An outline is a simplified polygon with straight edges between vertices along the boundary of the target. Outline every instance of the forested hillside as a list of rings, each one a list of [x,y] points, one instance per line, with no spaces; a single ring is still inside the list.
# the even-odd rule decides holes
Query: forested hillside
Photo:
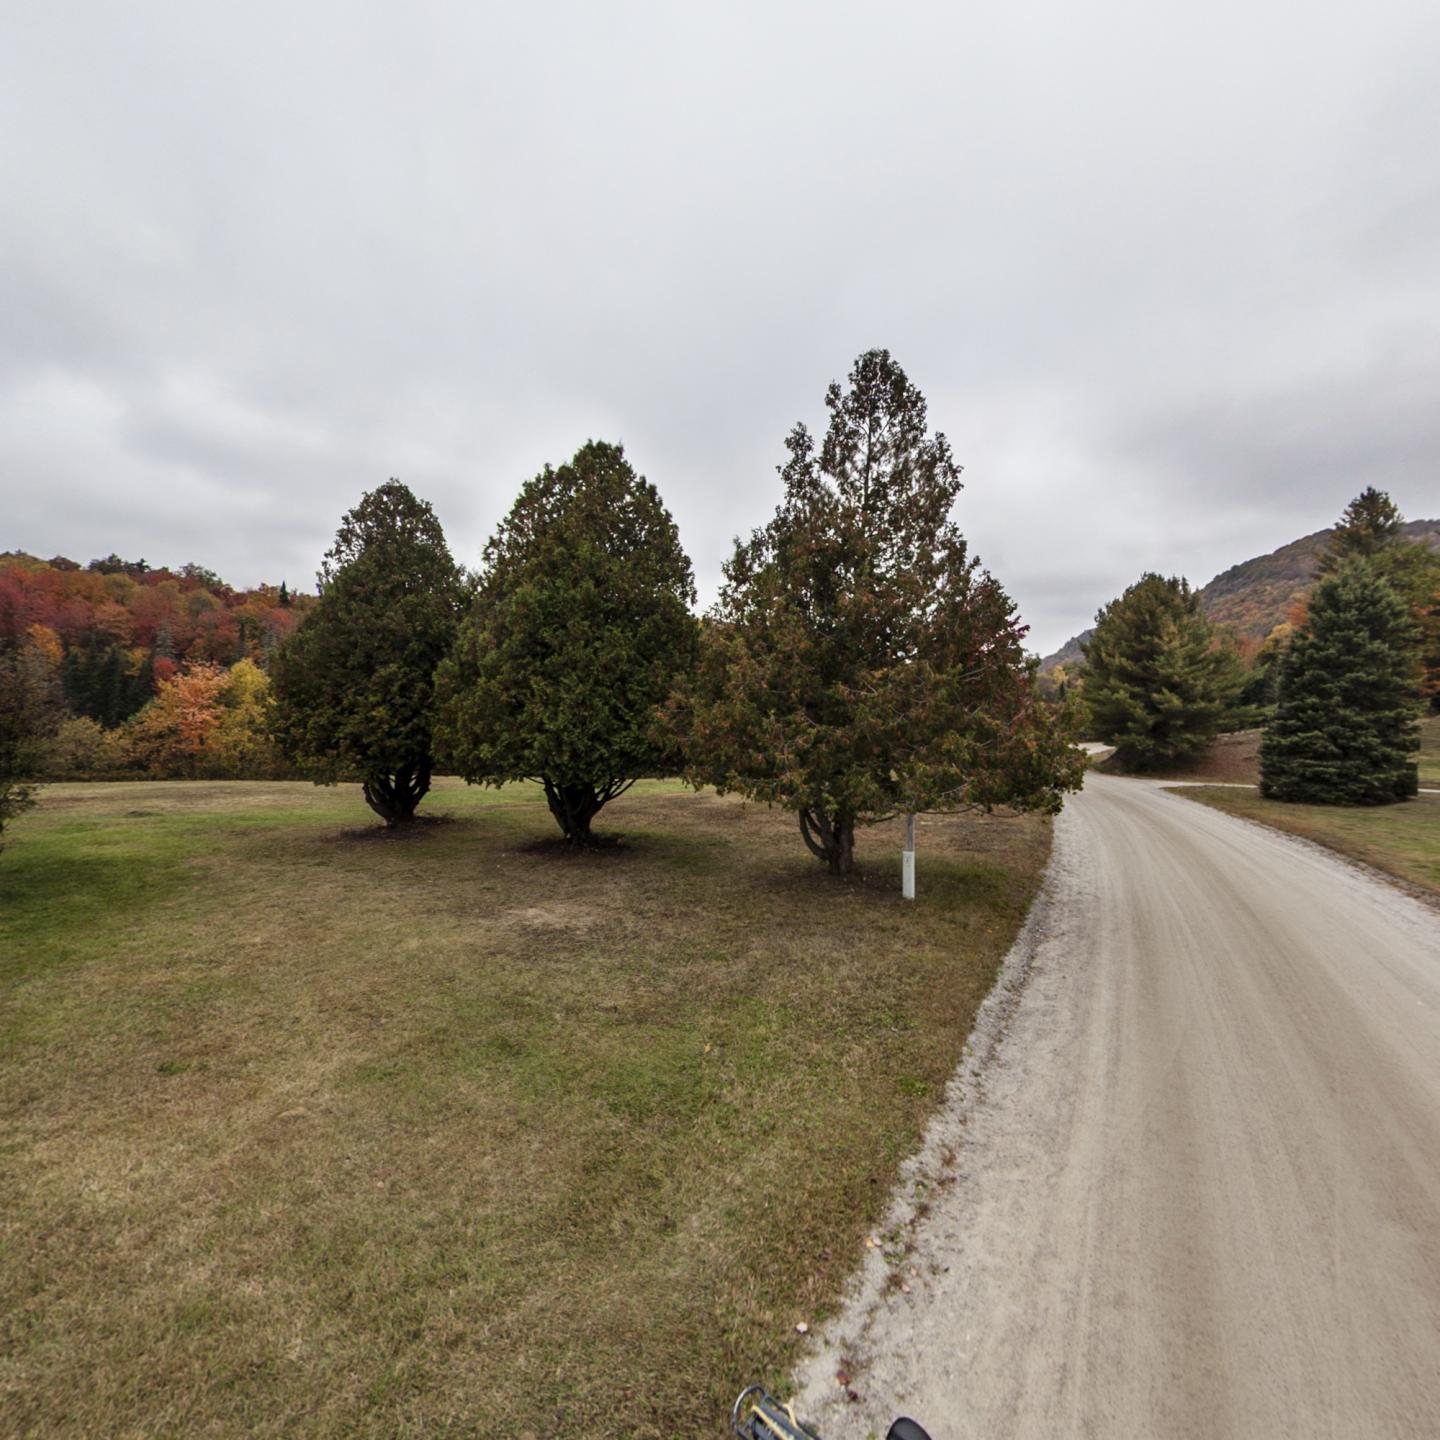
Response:
[[[261,716],[269,659],[281,641],[297,627],[315,597],[291,594],[285,584],[236,590],[206,568],[192,564],[171,571],[111,555],[83,566],[61,555],[46,561],[17,551],[0,554],[0,642],[23,640],[49,663],[68,717],[52,752],[54,773],[107,773],[130,770],[153,774],[269,773],[274,767]]]
[[[1211,621],[1234,626],[1240,636],[1258,642],[1289,617],[1318,576],[1320,561],[1333,530],[1327,528],[1292,542],[1268,554],[1247,560],[1217,575],[1198,592],[1202,610]],[[1080,647],[1093,633],[1087,629],[1042,661],[1042,672],[1061,666],[1070,667],[1084,660]],[[1440,519],[1407,521],[1401,529],[1407,539],[1423,542],[1440,552]]]

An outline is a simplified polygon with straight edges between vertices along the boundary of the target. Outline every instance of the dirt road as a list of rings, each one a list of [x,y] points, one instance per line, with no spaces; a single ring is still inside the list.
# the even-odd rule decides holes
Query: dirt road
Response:
[[[832,1440],[883,1432],[897,1410],[915,1415],[941,1440],[1017,1437],[1440,1437],[1440,915],[1317,851],[1142,783],[1093,775],[1059,821],[1051,879],[986,1018],[994,1051],[957,1083],[912,1176],[912,1197],[934,1207],[908,1231],[916,1248],[899,1263],[872,1250],[862,1289],[801,1375],[801,1406]],[[862,1398],[848,1401],[837,1368]]]

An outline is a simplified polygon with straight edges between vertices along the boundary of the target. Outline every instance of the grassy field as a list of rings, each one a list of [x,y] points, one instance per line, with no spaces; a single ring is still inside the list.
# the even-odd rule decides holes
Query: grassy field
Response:
[[[1386,806],[1348,807],[1289,804],[1264,799],[1252,791],[1214,787],[1178,788],[1178,794],[1247,819],[1256,820],[1316,842],[1398,878],[1424,893],[1440,898],[1440,796],[1422,795],[1414,800]]]
[[[1440,787],[1440,715],[1425,718],[1421,726],[1421,748],[1419,756],[1420,785]]]
[[[796,1329],[831,1306],[943,1086],[1039,879],[1050,837],[1043,819],[952,819],[923,823],[918,905],[898,900],[898,829],[864,833],[859,877],[837,884],[805,853],[789,817],[656,784],[642,787],[600,817],[624,845],[579,858],[555,851],[553,822],[533,789],[481,792],[443,782],[424,808],[441,819],[395,839],[374,828],[356,792],[291,784],[52,785],[0,859],[0,1411],[8,1434],[139,1436],[190,1434],[653,1436],[720,1434],[726,1405],[745,1381],[781,1378],[795,1353]]]

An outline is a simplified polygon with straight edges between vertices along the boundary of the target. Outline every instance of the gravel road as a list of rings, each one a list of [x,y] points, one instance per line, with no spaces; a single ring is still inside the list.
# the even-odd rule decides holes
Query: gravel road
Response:
[[[830,1440],[881,1434],[897,1411],[913,1414],[940,1440],[1016,1437],[1440,1437],[1440,915],[1311,847],[1139,782],[1093,775],[1058,822],[1051,874],[935,1125],[847,1305],[798,1376],[800,1405]]]

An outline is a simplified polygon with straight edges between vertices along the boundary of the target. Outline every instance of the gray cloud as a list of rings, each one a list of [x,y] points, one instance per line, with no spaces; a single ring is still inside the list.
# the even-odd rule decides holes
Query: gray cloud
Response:
[[[344,508],[392,473],[434,502],[460,558],[472,562],[523,478],[593,435],[619,438],[671,504],[708,596],[732,536],[766,519],[785,432],[797,418],[820,424],[822,389],[867,345],[888,345],[921,387],[967,470],[958,516],[981,556],[1017,598],[1037,649],[1052,649],[1145,568],[1209,575],[1328,522],[1364,483],[1382,486],[1413,516],[1440,514],[1436,418],[1440,325],[1440,17],[1428,0],[1316,7],[1293,1],[1184,7],[1036,0],[1005,7],[812,5],[384,6],[115,7],[58,1],[10,19],[0,57],[0,439],[6,547],[206,562],[236,581],[308,580]]]

